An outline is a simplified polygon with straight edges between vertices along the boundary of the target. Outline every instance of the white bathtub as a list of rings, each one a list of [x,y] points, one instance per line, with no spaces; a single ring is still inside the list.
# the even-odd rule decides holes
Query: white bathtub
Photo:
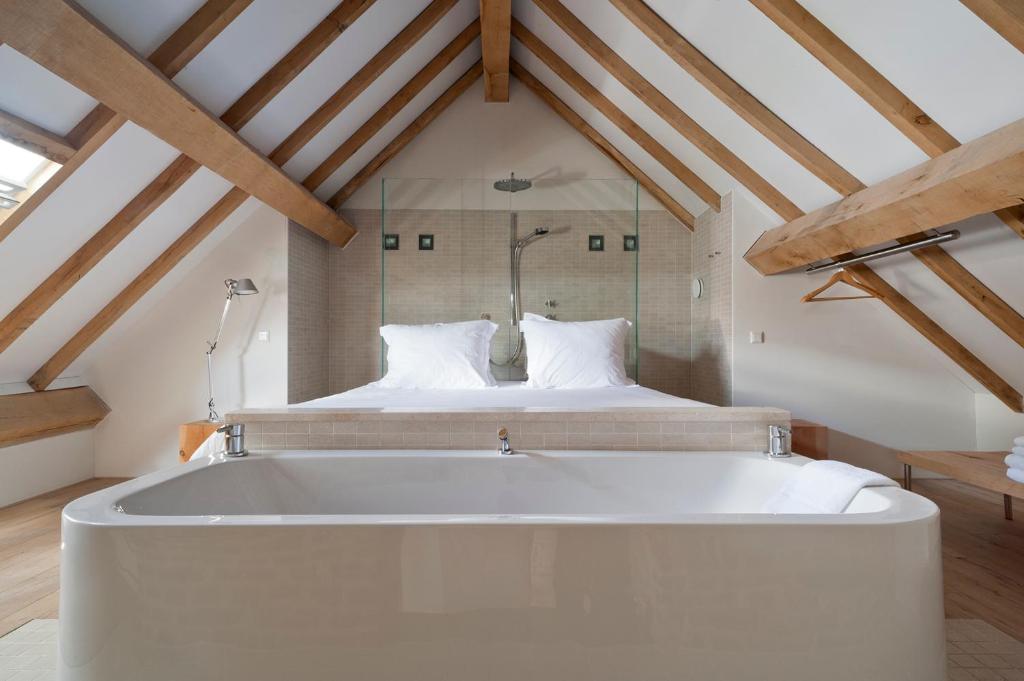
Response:
[[[61,579],[59,679],[63,681],[502,680],[940,681],[945,675],[938,511],[931,502],[897,488],[863,489],[846,513],[832,516],[775,516],[757,513],[766,497],[806,459],[771,461],[755,454],[550,452],[501,457],[491,452],[377,452],[272,453],[213,463],[198,461],[109,488],[74,502],[64,510]]]

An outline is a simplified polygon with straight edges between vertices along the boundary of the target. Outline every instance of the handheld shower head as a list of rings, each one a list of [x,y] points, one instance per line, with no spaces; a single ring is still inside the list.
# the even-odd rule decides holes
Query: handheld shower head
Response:
[[[516,245],[517,249],[521,249],[533,241],[548,235],[550,230],[544,227],[540,227],[524,237],[517,240]]]

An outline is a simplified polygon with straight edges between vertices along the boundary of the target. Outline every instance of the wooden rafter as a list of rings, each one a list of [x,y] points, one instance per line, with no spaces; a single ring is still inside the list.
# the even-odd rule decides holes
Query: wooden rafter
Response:
[[[662,189],[648,176],[555,94],[517,62],[513,60],[511,66],[511,72],[570,125],[590,141],[603,153],[616,163],[662,204],[669,213],[692,231],[695,224],[694,216]]]
[[[35,390],[45,390],[59,375],[182,259],[233,212],[249,195],[235,187],[223,197],[81,329],[30,378],[29,383]],[[351,101],[400,55],[438,20],[451,5],[441,2],[436,2],[410,23],[409,27],[379,53],[339,91],[343,96],[336,95],[339,101]],[[271,158],[278,163],[284,163],[302,147],[282,146]],[[299,140],[310,131],[310,119],[298,127],[290,139]],[[294,77],[295,73],[285,69],[277,69],[281,77]],[[310,40],[319,40],[315,29]]]
[[[200,165],[183,153],[136,196],[56,270],[0,321],[0,353],[12,343],[109,252],[180,188],[183,183],[199,169]],[[346,0],[323,22],[315,28],[288,54],[237,101],[251,103],[246,110],[248,116],[238,118],[240,109],[230,108],[236,112],[235,126],[241,126],[270,101],[250,96],[252,92],[280,91],[300,73],[292,68],[280,68],[306,58],[313,52],[320,53],[329,45],[324,36],[339,37],[338,23],[351,15],[339,15],[339,11],[358,12],[367,2],[357,5],[350,0]]]
[[[64,164],[74,155],[77,150],[66,137],[54,133],[6,111],[0,110],[0,138],[37,154],[57,163]]]
[[[250,196],[238,188],[233,188],[176,240],[153,262],[116,296],[32,375],[28,382],[37,391],[45,390],[60,374],[177,264]]]
[[[289,160],[371,84],[444,16],[454,5],[457,0],[433,0],[430,4],[354,75],[331,96],[292,133],[269,154],[270,160],[281,167]]]
[[[605,43],[557,0],[533,0],[547,15],[585,51],[651,109],[683,136],[688,139],[710,159],[728,173],[784,219],[791,220],[803,213],[798,207],[684,112]]]
[[[138,195],[131,200],[124,208],[16,306],[0,322],[0,353],[8,347],[78,281],[154,210],[198,170],[198,166],[187,157],[182,156],[166,169]]]
[[[1024,182],[1024,119],[1006,126],[830,205],[764,233],[744,256],[762,274],[772,274],[921,232],[977,215],[1019,203]]]
[[[1024,4],[1018,0],[961,0],[962,3],[1004,38],[1020,51],[1024,53]]]
[[[934,158],[959,147],[959,141],[945,130],[888,80],[812,15],[793,0],[752,0],[759,9],[870,104],[877,111],[928,155]],[[914,256],[981,313],[1014,340],[1024,346],[1024,318],[938,245],[911,252]],[[996,211],[996,216],[1024,238],[1024,215],[1019,205]],[[996,4],[1000,0],[973,0],[979,9]],[[924,235],[919,234],[901,238],[904,242]]]
[[[93,427],[109,413],[110,409],[90,387],[77,387],[40,393],[26,393],[0,396],[0,447],[4,447]]]
[[[481,49],[484,73],[484,86],[485,102],[507,102],[509,97],[510,24],[511,20],[511,0],[480,0]]]
[[[718,212],[721,200],[718,192],[704,181],[610,100],[517,20],[512,21],[512,35],[592,106],[613,123],[680,181],[694,192],[698,197]]]
[[[1024,317],[993,291],[987,287],[945,250],[937,246],[929,246],[911,252],[918,260],[1014,341],[1024,348]],[[909,239],[900,239],[902,243]]]
[[[364,13],[377,0],[345,0],[333,10],[284,57],[261,78],[221,116],[221,120],[233,130],[239,130],[310,64]]]
[[[1024,411],[1024,401],[1021,394],[1000,377],[996,373],[901,294],[868,266],[862,264],[848,267],[859,279],[877,292],[879,299],[969,374],[976,379],[1012,410],[1019,413]]]
[[[64,165],[26,199],[0,225],[0,242],[26,219],[105,143],[126,121],[101,103],[82,119],[66,136],[69,142],[77,151]],[[150,55],[150,60],[167,78],[172,78],[224,28],[250,4],[253,0],[209,0]]]
[[[385,164],[395,156],[482,75],[482,61],[478,61],[472,66],[454,83],[421,113],[411,124],[404,129],[379,153],[337,192],[329,199],[328,204],[337,209]]]
[[[748,123],[809,171],[838,192],[845,195],[862,189],[864,185],[859,180],[801,135],[710,60],[642,0],[610,0],[614,5],[674,61]]]
[[[870,105],[928,155],[933,158],[959,147],[959,141],[937,123],[893,84],[795,0],[750,0],[756,7],[865,100]],[[1024,210],[1019,206],[999,210],[995,214],[1020,236],[1024,238]],[[1000,0],[975,0],[964,4],[974,4],[980,8],[1000,6]]]
[[[355,233],[355,229],[193,100],[175,84],[139,58],[80,8],[63,0],[0,0],[4,20],[0,25],[0,38],[20,52],[205,166],[313,232],[334,243],[344,245]]]
[[[350,158],[360,148],[376,134],[415,97],[460,54],[473,42],[480,33],[480,22],[475,19],[447,45],[358,129],[350,136],[315,169],[303,180],[303,184],[313,192]]]

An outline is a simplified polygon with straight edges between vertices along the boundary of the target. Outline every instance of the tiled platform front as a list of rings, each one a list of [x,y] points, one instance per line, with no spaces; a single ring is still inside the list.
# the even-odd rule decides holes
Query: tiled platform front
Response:
[[[292,408],[275,410],[242,410],[226,415],[229,423],[245,423],[247,447],[253,449],[484,449],[496,446],[497,429],[506,428],[515,448],[698,451],[754,451],[766,448],[768,425],[790,425],[789,412],[772,408],[666,408],[564,411],[540,410],[466,411],[332,410]]]

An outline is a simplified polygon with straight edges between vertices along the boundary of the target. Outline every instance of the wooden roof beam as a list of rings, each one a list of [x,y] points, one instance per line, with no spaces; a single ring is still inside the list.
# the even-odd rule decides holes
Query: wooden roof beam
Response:
[[[32,375],[28,382],[37,391],[45,390],[77,358],[187,255],[250,196],[236,187],[232,189],[177,239],[152,263],[116,296]]]
[[[860,264],[847,267],[859,279],[878,293],[878,298],[971,376],[977,380],[1013,411],[1019,413],[1024,412],[1024,399],[1022,395],[947,332],[866,265]]]
[[[862,189],[864,185],[859,180],[801,135],[710,60],[642,0],[611,0],[612,4],[642,31],[648,38],[709,91],[748,123],[809,171],[839,193],[845,195]]]
[[[480,24],[482,28],[481,48],[484,73],[484,93],[486,102],[507,102],[509,97],[510,26],[511,20],[511,0],[480,0]]]
[[[763,274],[774,274],[814,262],[939,227],[970,217],[1021,203],[1024,184],[1024,120],[1020,120],[814,212],[765,232],[748,251],[744,258]]]
[[[1021,52],[1024,52],[1024,4],[1017,0],[960,0],[963,4]]]
[[[377,0],[344,0],[253,85],[221,116],[221,120],[233,130],[238,131],[245,125],[359,18]]]
[[[784,219],[791,220],[802,215],[801,209],[721,143],[657,89],[604,42],[557,0],[533,0],[548,16],[584,50],[637,97],[714,162]]]
[[[960,142],[937,123],[893,84],[795,0],[750,0],[757,8],[851,88],[888,121],[932,158],[957,148]],[[996,211],[996,216],[1024,239],[1024,209],[1019,205]],[[1000,0],[964,0],[968,6],[974,5],[981,10],[1011,3]]]
[[[514,59],[511,64],[511,72],[570,125],[595,145],[595,147],[616,163],[662,204],[664,208],[680,222],[692,231],[695,224],[694,216],[675,200],[580,116]]]
[[[333,196],[329,199],[328,204],[337,210],[356,191],[371,178],[373,174],[395,156],[477,80],[481,77],[483,72],[482,61],[478,61],[472,66],[454,83],[421,113],[413,122],[399,133],[396,137]]]
[[[416,74],[358,129],[350,136],[315,169],[303,181],[304,185],[313,192],[351,157],[360,148],[382,129],[392,119],[480,35],[480,22],[475,19],[450,42],[425,66]]]
[[[84,326],[32,375],[28,382],[35,390],[44,390],[129,309],[248,198],[248,194],[237,187],[227,193]],[[447,0],[436,1],[411,22],[409,26],[373,58],[334,95],[336,102],[351,101],[425,32],[438,21],[453,4]],[[302,123],[293,133],[272,156],[272,160],[282,164],[302,147],[294,145],[304,138],[312,139],[311,128],[320,120],[315,116]],[[294,77],[294,73],[287,69],[275,69],[280,78]],[[309,40],[316,41],[321,33],[316,29],[307,36]],[[306,53],[302,41],[292,52]]]
[[[303,226],[333,243],[344,245],[356,231],[324,204],[202,107],[171,81],[138,57],[79,7],[62,0],[0,0],[0,10],[6,19],[0,24],[0,39],[117,112]]]
[[[512,35],[592,106],[613,123],[680,181],[716,211],[720,210],[721,198],[718,192],[678,159],[642,127],[634,121],[551,49],[517,20],[512,21]]]
[[[285,164],[400,57],[438,22],[455,4],[457,0],[433,0],[430,4],[330,97],[294,131],[269,154],[270,160],[281,167]]]
[[[0,110],[0,138],[20,147],[59,164],[64,164],[76,153],[77,149],[66,137],[54,133],[6,111]]]
[[[183,153],[161,173],[55,271],[0,321],[0,353],[11,344],[108,253],[182,186],[201,166]],[[309,62],[340,35],[339,25],[350,25],[354,16],[364,12],[368,1],[344,0],[341,5],[317,26],[237,101],[249,103],[244,113],[234,107],[235,125],[241,126],[271,100],[264,97],[255,97],[251,94],[282,90],[300,72],[290,67],[298,62]]]
[[[69,144],[77,150],[66,163],[12,212],[0,225],[0,242],[27,218],[106,142],[126,120],[100,103],[66,135]],[[253,0],[209,0],[150,55],[149,61],[166,76],[172,78],[250,4]]]
[[[90,387],[76,387],[39,393],[24,393],[0,396],[0,447],[4,447],[93,427],[105,418],[111,410]]]

